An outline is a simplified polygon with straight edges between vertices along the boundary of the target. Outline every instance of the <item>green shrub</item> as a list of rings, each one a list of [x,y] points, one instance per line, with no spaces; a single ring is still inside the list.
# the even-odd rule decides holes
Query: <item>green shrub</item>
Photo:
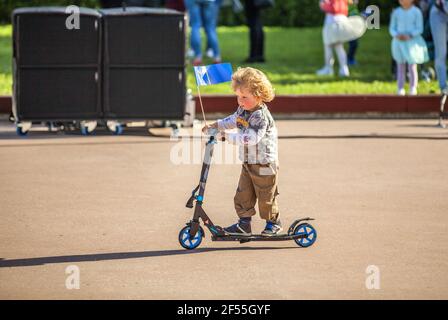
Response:
[[[0,23],[11,23],[11,14],[14,9],[22,7],[49,6],[62,6],[75,5],[85,7],[89,7],[93,8],[98,7],[98,0],[2,0],[2,4],[0,7]]]
[[[319,26],[323,23],[324,15],[319,8],[318,4],[318,0],[276,0],[276,4],[274,8],[268,9],[263,12],[263,20],[265,25],[272,26],[297,27]],[[369,5],[375,5],[380,8],[381,24],[385,25],[389,23],[389,19],[392,9],[398,5],[398,0],[360,0],[359,7],[360,11],[364,11]],[[226,7],[222,9],[220,22],[224,25],[239,25],[245,23],[244,13],[240,13],[235,15],[230,7]]]
[[[263,15],[264,24],[270,26],[298,27],[311,26],[318,26],[322,24],[325,15],[320,10],[318,4],[318,0],[276,0],[276,4],[274,8],[264,10]],[[44,6],[66,6],[72,4],[85,7],[90,7],[94,8],[99,6],[99,0],[1,0],[5,3],[0,8],[0,23],[10,23],[10,17],[13,9],[21,7]],[[381,24],[388,24],[390,14],[393,8],[398,5],[398,0],[360,0],[359,10],[364,10],[369,5],[376,5],[380,8]],[[244,13],[235,14],[230,7],[225,7],[221,9],[220,24],[229,26],[245,24]],[[244,3],[245,0],[240,1]]]

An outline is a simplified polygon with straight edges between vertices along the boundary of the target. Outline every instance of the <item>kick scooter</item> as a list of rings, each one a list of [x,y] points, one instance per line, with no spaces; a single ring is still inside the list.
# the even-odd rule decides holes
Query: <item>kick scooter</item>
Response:
[[[178,239],[181,246],[186,249],[191,250],[197,248],[201,243],[205,235],[204,231],[200,224],[199,218],[203,220],[204,225],[208,228],[212,235],[211,237],[212,241],[238,241],[242,243],[253,241],[279,241],[294,240],[299,247],[310,247],[316,241],[317,233],[314,227],[306,221],[315,220],[308,217],[294,221],[289,228],[287,234],[280,234],[273,236],[264,236],[260,234],[248,235],[234,235],[227,234],[223,228],[214,224],[203,209],[204,194],[209,170],[213,153],[214,146],[217,142],[216,138],[218,131],[214,129],[209,130],[210,136],[206,145],[203,164],[201,172],[199,185],[193,190],[191,196],[186,203],[186,207],[190,208],[194,208],[194,213],[193,217],[179,233]]]

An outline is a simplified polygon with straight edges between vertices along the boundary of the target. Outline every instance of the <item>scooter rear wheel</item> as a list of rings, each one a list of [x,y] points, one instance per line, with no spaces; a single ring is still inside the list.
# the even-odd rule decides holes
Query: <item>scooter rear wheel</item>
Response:
[[[301,238],[293,240],[301,247],[309,247],[314,244],[317,238],[317,233],[313,226],[310,224],[306,223],[302,223],[295,227],[294,232],[295,235],[300,234],[305,234],[306,236],[305,238]]]
[[[199,228],[197,233],[196,234],[192,239],[189,234],[190,230],[190,226],[185,226],[179,233],[179,237],[178,237],[180,245],[184,248],[188,250],[192,250],[196,248],[200,245],[202,241],[203,233],[202,228]]]

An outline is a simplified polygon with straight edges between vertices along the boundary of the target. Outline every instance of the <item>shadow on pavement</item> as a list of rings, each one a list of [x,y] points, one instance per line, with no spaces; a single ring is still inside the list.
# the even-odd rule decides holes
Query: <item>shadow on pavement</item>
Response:
[[[302,248],[295,246],[293,247],[237,247],[215,248],[201,248],[189,251],[184,249],[170,250],[142,251],[144,252],[123,252],[115,253],[95,254],[60,256],[14,259],[10,260],[0,259],[0,268],[34,266],[49,264],[65,263],[84,262],[131,259],[166,256],[195,254],[219,251],[246,251],[269,250],[298,249]]]
[[[435,121],[434,124],[411,124],[401,125],[397,125],[397,127],[408,128],[441,128]]]

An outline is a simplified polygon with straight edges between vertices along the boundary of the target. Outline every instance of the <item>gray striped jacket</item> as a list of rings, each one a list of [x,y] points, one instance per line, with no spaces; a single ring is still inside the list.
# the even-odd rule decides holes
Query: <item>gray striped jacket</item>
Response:
[[[237,128],[238,132],[234,134],[229,134],[228,139],[230,143],[236,144],[240,145],[239,152],[239,157],[241,161],[251,164],[257,164],[278,163],[278,140],[277,131],[274,120],[266,105],[262,104],[258,110],[251,112],[245,110],[240,106],[235,113],[223,119],[217,121],[219,130],[232,129]]]

